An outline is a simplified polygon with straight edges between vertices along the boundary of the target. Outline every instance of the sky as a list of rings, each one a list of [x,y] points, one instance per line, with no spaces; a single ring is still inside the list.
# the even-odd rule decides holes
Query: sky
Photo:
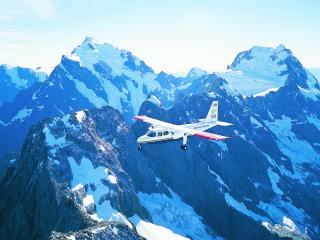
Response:
[[[223,1],[213,0],[75,0],[0,0],[0,64],[6,64],[30,67],[53,67],[59,64],[62,55],[69,53],[84,40],[85,36],[91,36],[101,42],[107,42],[119,48],[127,49],[144,61],[157,72],[164,71],[171,73],[186,73],[193,67],[199,67],[209,72],[225,70],[239,52],[249,49],[253,46],[262,46],[275,47],[280,44],[284,44],[307,67],[320,67],[320,0],[227,0]]]

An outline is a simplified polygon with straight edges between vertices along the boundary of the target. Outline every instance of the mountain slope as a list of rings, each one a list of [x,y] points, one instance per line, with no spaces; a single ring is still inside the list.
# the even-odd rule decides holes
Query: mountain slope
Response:
[[[272,238],[263,228],[280,235],[286,230],[287,218],[292,222],[293,230],[283,236],[298,236],[297,239],[308,239],[307,235],[314,237],[319,235],[319,210],[316,203],[319,196],[319,172],[320,168],[318,143],[319,135],[319,100],[314,101],[310,96],[305,96],[300,88],[295,87],[303,101],[291,91],[292,85],[291,81],[287,82],[285,87],[280,88],[278,92],[272,92],[265,96],[249,98],[245,100],[230,89],[225,81],[217,79],[209,86],[211,93],[188,96],[167,111],[148,101],[142,107],[140,113],[166,121],[180,124],[190,122],[203,117],[213,100],[219,100],[219,115],[223,121],[232,122],[235,126],[223,129],[215,128],[215,132],[233,137],[228,141],[211,143],[191,137],[189,141],[189,148],[187,152],[178,151],[180,143],[159,143],[143,146],[143,153],[150,163],[154,172],[200,214],[218,234],[229,239],[243,239],[254,238],[265,239]],[[274,121],[277,116],[282,117],[292,112],[290,121],[294,123],[298,135],[293,135],[286,126],[287,119],[284,123]],[[137,136],[146,131],[146,126],[137,122],[134,126]],[[268,116],[268,104],[273,104],[273,110],[269,112],[274,118],[265,120],[264,116]],[[282,91],[288,94],[282,94],[281,100],[274,96]],[[274,231],[273,224],[278,224],[279,228],[284,230]],[[308,87],[318,89],[317,85]],[[309,134],[305,131],[306,127],[310,130]],[[304,150],[299,153],[300,145]],[[298,78],[300,84],[304,79]],[[294,112],[290,109],[300,109]],[[295,95],[299,99],[292,99]],[[299,104],[291,106],[293,102]],[[276,111],[278,115],[272,115]]]
[[[182,237],[172,232],[171,227],[176,225],[175,229],[179,234],[201,235],[193,239],[199,239],[208,236],[200,217],[189,207],[176,197],[171,200],[173,192],[159,180],[149,167],[144,157],[136,150],[134,137],[129,127],[119,112],[110,107],[104,107],[90,111],[85,110],[61,117],[47,119],[32,127],[24,145],[21,155],[14,166],[10,167],[0,185],[1,197],[0,212],[0,233],[7,239],[40,239],[47,238],[52,231],[62,232],[79,231],[88,227],[95,227],[97,222],[106,221],[122,222],[132,230],[136,224],[138,233],[144,236],[154,236],[151,234],[162,232],[169,236]],[[170,214],[184,224],[184,228],[179,227],[177,223],[167,220],[156,212],[149,213],[154,207],[148,205],[148,198],[157,193],[160,205],[164,203],[177,204]],[[188,222],[191,217],[197,225],[196,230]],[[154,224],[150,221],[154,218],[158,221]],[[184,213],[180,208],[189,210]],[[161,227],[155,224],[166,225]],[[183,216],[188,217],[184,221]],[[82,233],[75,233],[81,236]]]
[[[12,67],[8,65],[2,64],[0,67],[0,87],[1,91],[0,98],[0,105],[6,102],[10,102],[14,100],[15,96],[22,90],[28,88],[37,82],[42,82],[47,79],[47,75],[43,72],[35,71],[31,69],[27,68],[19,67]]]
[[[318,68],[309,68],[308,70],[313,74],[318,81],[320,81],[319,78],[320,80],[320,69]]]
[[[242,94],[246,96],[254,95],[269,89],[277,89],[283,86],[295,69],[301,69],[309,75],[311,74],[307,69],[303,67],[299,61],[290,50],[281,45],[280,45],[275,48],[256,46],[246,51],[241,52],[237,55],[232,64],[228,66],[229,72],[220,72],[216,73],[219,77],[225,78],[232,87]]]

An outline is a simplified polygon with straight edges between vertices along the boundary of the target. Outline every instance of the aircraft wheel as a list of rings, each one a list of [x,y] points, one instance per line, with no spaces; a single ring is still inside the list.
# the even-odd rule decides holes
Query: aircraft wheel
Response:
[[[185,151],[187,150],[187,145],[181,145],[181,149]]]
[[[138,150],[141,151],[142,150],[142,146],[140,145],[138,145]]]

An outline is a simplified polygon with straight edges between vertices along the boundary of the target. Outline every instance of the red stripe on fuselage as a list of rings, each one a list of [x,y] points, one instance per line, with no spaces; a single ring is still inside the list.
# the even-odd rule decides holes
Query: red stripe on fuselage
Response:
[[[148,116],[135,116],[134,118],[135,120],[139,120],[143,121],[148,118],[146,117]]]

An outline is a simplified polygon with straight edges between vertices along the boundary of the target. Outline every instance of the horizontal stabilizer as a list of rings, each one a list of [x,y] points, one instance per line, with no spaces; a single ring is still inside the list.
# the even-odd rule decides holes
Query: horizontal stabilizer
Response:
[[[221,121],[217,121],[216,125],[223,126],[230,126],[234,124],[226,122]]]

